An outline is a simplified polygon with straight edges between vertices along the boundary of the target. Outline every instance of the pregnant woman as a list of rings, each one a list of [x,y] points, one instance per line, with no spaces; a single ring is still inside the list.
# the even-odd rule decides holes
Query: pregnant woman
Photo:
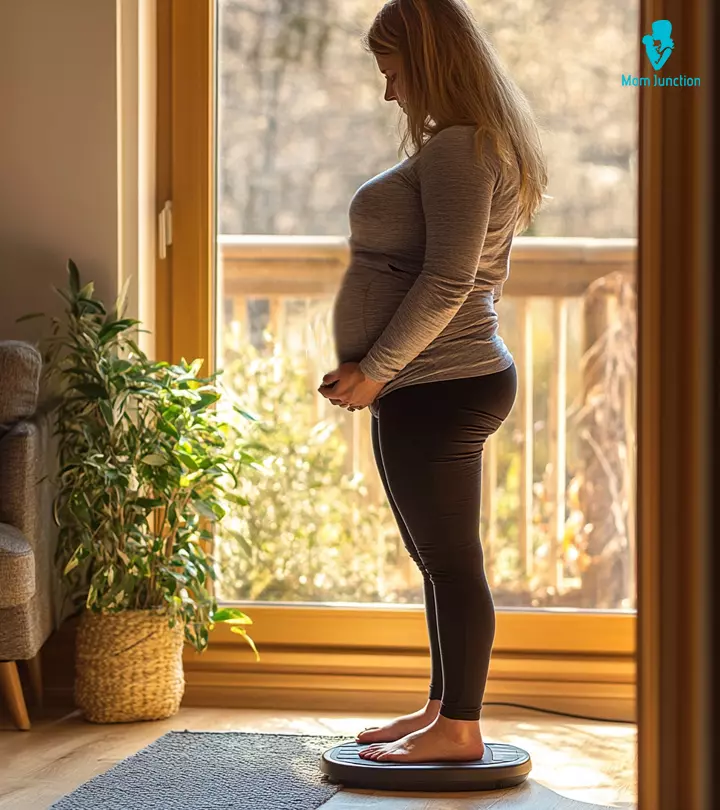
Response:
[[[350,261],[332,311],[338,368],[324,377],[320,392],[334,404],[352,411],[370,407],[374,454],[383,485],[406,548],[422,573],[431,655],[429,697],[423,709],[359,734],[361,757],[382,761],[419,762],[480,759],[485,751],[479,722],[495,631],[494,605],[486,577],[479,533],[482,450],[486,440],[506,420],[516,398],[517,380],[513,358],[499,334],[495,307],[507,278],[513,236],[528,227],[541,203],[546,183],[546,169],[538,131],[526,98],[504,70],[489,41],[463,0],[392,0],[383,6],[363,40],[387,82],[384,98],[402,107],[406,125],[402,146],[411,140],[416,150],[409,157],[361,185],[350,202]]]

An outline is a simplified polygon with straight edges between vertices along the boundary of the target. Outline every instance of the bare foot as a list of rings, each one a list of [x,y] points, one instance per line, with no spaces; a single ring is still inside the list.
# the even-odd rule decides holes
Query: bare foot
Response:
[[[441,700],[429,700],[425,707],[417,712],[399,717],[376,729],[362,731],[356,737],[356,743],[370,743],[391,742],[399,739],[412,732],[426,727],[436,719],[439,713]]]
[[[426,727],[411,733],[402,738],[388,743],[371,745],[357,752],[361,758],[382,762],[404,762],[472,761],[481,759],[484,753],[484,746],[478,722],[456,721],[440,716]]]

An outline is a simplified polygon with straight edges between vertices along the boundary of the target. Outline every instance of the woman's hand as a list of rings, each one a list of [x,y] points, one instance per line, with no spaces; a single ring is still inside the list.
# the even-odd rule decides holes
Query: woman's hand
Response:
[[[359,370],[359,363],[353,362],[345,362],[335,370],[323,376],[323,382],[318,391],[333,403],[352,410],[361,409],[370,405],[375,399],[386,383],[373,380],[365,376],[363,372]]]

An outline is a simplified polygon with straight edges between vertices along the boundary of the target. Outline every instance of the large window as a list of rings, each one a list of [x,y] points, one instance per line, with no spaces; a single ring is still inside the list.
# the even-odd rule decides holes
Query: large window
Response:
[[[336,366],[331,337],[331,304],[347,263],[348,203],[359,184],[398,161],[400,109],[382,100],[384,81],[358,40],[379,6],[367,0],[299,0],[290,4],[260,0],[220,0],[217,9],[217,108],[216,361],[240,401],[263,420],[262,439],[274,451],[264,470],[250,470],[240,489],[252,507],[241,507],[217,528],[218,594],[224,600],[300,602],[422,603],[422,579],[403,546],[376,471],[369,438],[370,411],[351,413],[333,406],[316,391],[321,376]],[[486,447],[481,532],[488,574],[497,607],[635,610],[635,361],[636,89],[620,86],[619,69],[632,70],[637,58],[636,3],[602,0],[471,3],[472,8],[536,111],[548,160],[550,201],[512,251],[510,279],[499,307],[500,331],[519,363],[520,393],[512,416]],[[578,19],[591,24],[592,35],[578,48]]]
[[[251,634],[266,655],[258,668],[246,642],[219,624],[213,632],[217,654],[186,661],[201,700],[265,700],[267,706],[315,704],[329,708],[413,706],[427,685],[429,655],[420,576],[402,545],[373,462],[368,411],[351,413],[333,406],[316,391],[323,374],[335,367],[330,310],[348,262],[348,202],[361,183],[399,160],[399,110],[383,101],[383,78],[358,41],[379,6],[366,0],[298,0],[292,4],[246,0],[159,0],[158,211],[172,200],[172,244],[158,264],[158,344],[161,357],[205,357],[207,365],[220,368],[236,402],[260,421],[237,420],[246,438],[254,434],[270,451],[259,469],[248,467],[237,492],[248,501],[215,526],[218,600],[238,604],[256,621]],[[550,197],[530,232],[515,240],[510,274],[499,309],[501,333],[515,356],[521,376],[518,399],[510,419],[485,448],[480,536],[498,614],[488,695],[587,712],[589,699],[606,716],[633,716],[635,671],[635,457],[636,89],[621,86],[619,70],[634,71],[638,55],[634,7],[589,0],[575,6],[541,0],[484,5],[472,0],[473,8],[536,111],[549,164]],[[577,48],[577,19],[591,23],[592,35]]]

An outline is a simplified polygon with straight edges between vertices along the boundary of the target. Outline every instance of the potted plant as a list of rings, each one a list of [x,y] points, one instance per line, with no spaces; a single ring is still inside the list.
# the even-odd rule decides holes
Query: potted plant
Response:
[[[232,490],[246,465],[258,465],[251,451],[266,449],[261,443],[246,441],[217,405],[223,393],[216,374],[200,377],[201,360],[173,364],[151,361],[133,339],[140,322],[123,317],[124,293],[110,312],[94,295],[93,283],[82,286],[76,265],[68,262],[69,288],[57,291],[66,302],[65,320],[55,318],[45,351],[45,385],[51,396],[60,465],[53,513],[60,530],[56,558],[67,587],[66,594],[81,611],[77,635],[75,701],[91,722],[120,722],[165,718],[177,712],[184,690],[182,652],[185,641],[203,653],[214,623],[225,621],[246,638],[259,659],[259,654],[245,627],[253,621],[235,608],[219,609],[209,585],[217,576],[207,547],[212,538],[208,521],[223,519],[229,502],[247,507],[247,502]],[[235,405],[231,406],[247,421],[256,418]]]

